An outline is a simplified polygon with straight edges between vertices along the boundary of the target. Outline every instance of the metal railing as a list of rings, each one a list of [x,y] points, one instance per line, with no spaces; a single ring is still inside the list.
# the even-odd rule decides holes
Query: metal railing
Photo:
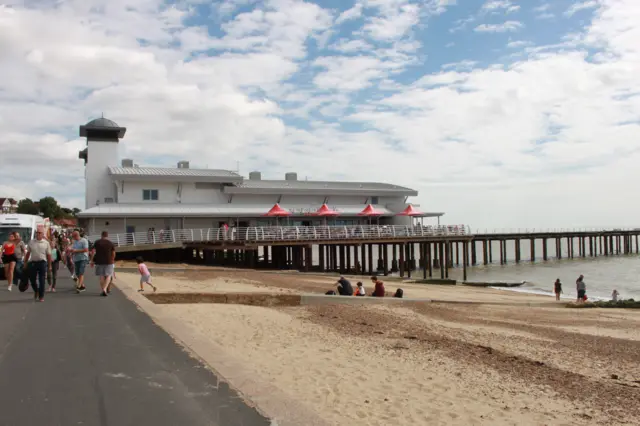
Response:
[[[512,228],[482,229],[476,229],[472,231],[472,235],[487,235],[510,234],[550,234],[557,233],[555,234],[564,233],[586,233],[590,232],[594,233],[599,232],[625,232],[636,231],[640,232],[640,228],[596,227],[584,227],[582,228]]]
[[[640,231],[638,228],[565,228],[545,229],[541,228],[478,229],[473,232],[466,225],[425,226],[373,225],[357,225],[355,226],[317,226],[243,227],[226,229],[222,228],[180,229],[130,233],[111,234],[109,238],[117,247],[193,242],[211,242],[218,241],[235,242],[248,242],[317,241],[354,240],[399,239],[433,237],[445,237],[487,235],[559,234],[584,233]],[[97,240],[99,236],[95,235],[87,237],[92,241]]]
[[[438,226],[358,225],[356,226],[320,226],[242,227],[225,229],[220,228],[184,229],[112,234],[108,237],[118,247],[194,242],[211,242],[218,241],[232,242],[236,241],[241,242],[319,241],[338,240],[359,240],[421,238],[425,237],[450,236],[470,236],[469,228],[464,225]],[[89,240],[93,241],[99,239],[100,235],[89,235]]]

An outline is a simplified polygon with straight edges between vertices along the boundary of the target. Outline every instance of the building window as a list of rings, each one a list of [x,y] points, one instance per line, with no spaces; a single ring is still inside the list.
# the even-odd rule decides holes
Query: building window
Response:
[[[371,199],[371,204],[375,205],[379,204],[379,197],[375,196],[372,196]]]
[[[157,201],[158,199],[158,190],[156,189],[144,189],[143,192],[143,200],[146,201]]]

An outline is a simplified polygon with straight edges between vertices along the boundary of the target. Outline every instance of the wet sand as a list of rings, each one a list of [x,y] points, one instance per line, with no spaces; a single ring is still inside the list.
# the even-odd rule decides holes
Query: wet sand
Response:
[[[292,403],[302,405],[334,425],[405,425],[610,424],[637,424],[640,412],[640,312],[606,309],[566,309],[563,304],[545,308],[516,305],[524,301],[550,301],[548,297],[458,286],[431,286],[389,282],[386,288],[392,291],[401,285],[407,297],[423,297],[457,301],[514,303],[510,305],[462,305],[442,303],[399,306],[362,306],[330,305],[277,308],[231,305],[156,305],[204,339],[215,341],[254,375],[275,386],[289,397]],[[337,277],[217,269],[153,274],[160,291],[324,292],[332,286]],[[138,287],[138,275],[118,273],[118,286]]]

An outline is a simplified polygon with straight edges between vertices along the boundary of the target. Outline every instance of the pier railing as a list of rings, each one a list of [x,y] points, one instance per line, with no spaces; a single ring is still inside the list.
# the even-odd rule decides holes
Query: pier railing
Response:
[[[109,238],[117,247],[150,245],[193,242],[258,242],[309,241],[360,240],[421,238],[428,237],[466,236],[470,234],[468,227],[464,225],[437,226],[359,225],[357,226],[309,226],[254,227],[222,228],[180,229],[129,233],[110,234]],[[97,240],[101,236],[89,236],[89,241]]]
[[[640,228],[600,227],[584,227],[580,228],[511,228],[479,229],[481,228],[470,230],[473,235],[498,235],[521,234],[557,234],[586,233],[609,232],[619,232],[640,231]]]

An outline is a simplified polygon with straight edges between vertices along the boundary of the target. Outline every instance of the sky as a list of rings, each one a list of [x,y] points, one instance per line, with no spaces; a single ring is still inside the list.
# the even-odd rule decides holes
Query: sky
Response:
[[[445,212],[442,223],[466,224],[474,228],[525,228],[640,227],[638,184],[640,174],[640,0],[315,0],[175,0],[3,0],[0,11],[0,196],[38,198],[51,194],[67,207],[84,207],[84,166],[77,153],[86,143],[78,136],[78,126],[103,115],[128,129],[120,145],[121,156],[144,166],[174,166],[178,160],[190,160],[191,167],[237,169],[246,177],[251,170],[262,171],[263,178],[282,179],[287,171],[298,172],[300,179],[390,182],[420,191],[412,201],[424,211]]]

